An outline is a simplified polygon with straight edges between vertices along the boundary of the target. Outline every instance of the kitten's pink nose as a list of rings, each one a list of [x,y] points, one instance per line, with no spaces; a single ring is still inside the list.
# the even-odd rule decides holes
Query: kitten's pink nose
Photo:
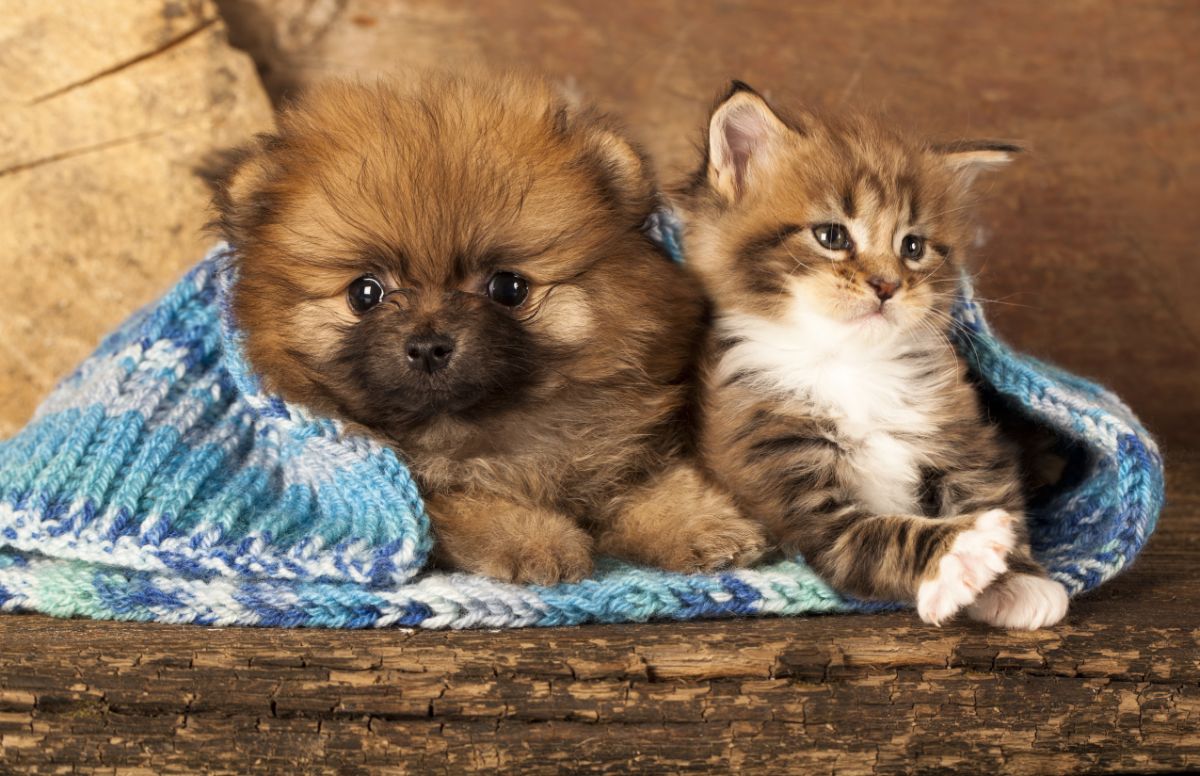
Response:
[[[866,281],[874,289],[877,296],[881,302],[886,301],[893,297],[898,287],[898,282],[881,278],[877,276],[873,276]]]

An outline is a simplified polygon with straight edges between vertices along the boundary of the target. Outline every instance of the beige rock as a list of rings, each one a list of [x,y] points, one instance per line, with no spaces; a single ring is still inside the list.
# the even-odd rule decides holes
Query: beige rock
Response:
[[[17,430],[49,388],[83,358],[103,335],[137,307],[156,298],[213,240],[203,232],[208,195],[193,169],[207,151],[235,144],[272,126],[271,110],[249,57],[227,45],[224,26],[214,5],[206,0],[105,0],[79,4],[22,0],[8,3],[0,30],[0,200],[0,342],[0,437]]]

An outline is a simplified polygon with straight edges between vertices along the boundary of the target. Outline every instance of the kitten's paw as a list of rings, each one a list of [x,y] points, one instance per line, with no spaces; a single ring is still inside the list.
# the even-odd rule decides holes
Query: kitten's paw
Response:
[[[1067,591],[1062,584],[1044,577],[1027,574],[1014,574],[988,587],[966,610],[971,618],[998,627],[1017,630],[1034,630],[1056,624],[1065,616],[1069,603]]]
[[[995,578],[1007,570],[1007,556],[1016,543],[1015,526],[1016,518],[1005,510],[995,509],[978,515],[972,528],[959,533],[938,563],[936,575],[922,582],[917,592],[917,609],[922,621],[939,626],[975,600]]]
[[[541,533],[507,537],[494,546],[478,571],[488,576],[504,581],[524,584],[551,585],[561,582],[577,582],[590,575],[593,568],[592,541],[586,532],[575,526],[564,526]]]

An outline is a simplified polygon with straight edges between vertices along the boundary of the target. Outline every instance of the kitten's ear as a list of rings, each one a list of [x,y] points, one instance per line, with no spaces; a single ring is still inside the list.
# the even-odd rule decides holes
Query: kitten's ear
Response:
[[[250,143],[207,156],[195,170],[211,190],[216,217],[211,225],[232,245],[239,245],[261,208],[256,203],[257,197],[272,176],[273,167],[269,151],[280,142],[277,136],[262,132]]]
[[[707,177],[710,186],[728,201],[736,201],[754,182],[756,170],[761,170],[790,130],[760,95],[747,85],[739,81],[733,81],[728,94],[715,108],[709,122],[707,150]]]
[[[1007,165],[1024,149],[1020,146],[1009,142],[990,140],[963,140],[933,146],[932,150],[965,185],[969,186],[980,172],[996,169]]]

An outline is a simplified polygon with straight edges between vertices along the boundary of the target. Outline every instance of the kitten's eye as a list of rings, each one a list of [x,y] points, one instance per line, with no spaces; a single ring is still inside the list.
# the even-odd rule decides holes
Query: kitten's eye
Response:
[[[358,314],[363,314],[381,302],[385,294],[384,286],[374,276],[367,275],[359,278],[352,282],[348,288],[347,293],[348,302],[352,310]]]
[[[901,240],[900,253],[900,258],[907,260],[918,261],[923,257],[925,250],[925,242],[924,238],[911,234],[906,236]]]
[[[847,229],[842,224],[822,224],[813,227],[813,233],[818,242],[825,248],[832,251],[844,251],[852,248],[852,243]]]
[[[523,277],[512,272],[502,271],[494,274],[488,282],[487,289],[487,294],[489,298],[501,305],[514,308],[519,306],[526,300],[529,290],[528,282]]]

